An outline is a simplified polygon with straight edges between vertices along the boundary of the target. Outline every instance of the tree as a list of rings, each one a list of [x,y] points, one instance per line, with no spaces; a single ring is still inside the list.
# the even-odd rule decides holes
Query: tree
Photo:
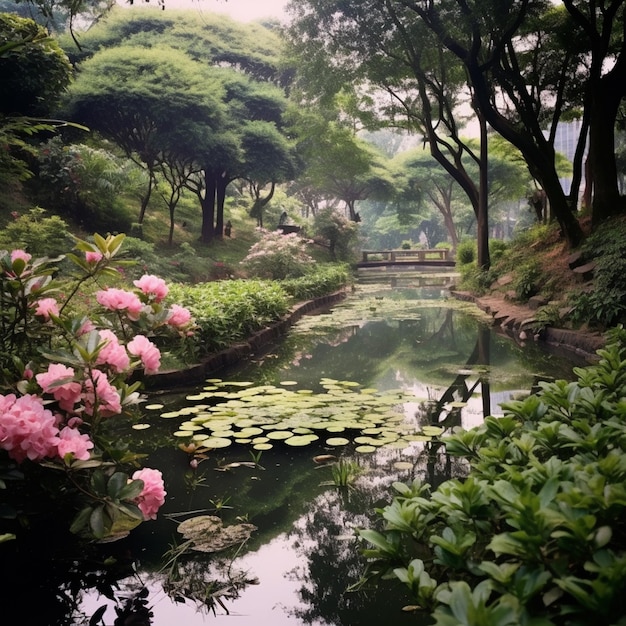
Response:
[[[57,43],[47,35],[46,31],[32,20],[8,14],[0,14],[0,47],[4,50],[0,57],[0,82],[3,87],[3,95],[0,104],[0,115],[48,116],[63,92],[67,87],[72,76],[72,69],[69,61]]]
[[[381,197],[390,196],[392,192],[392,181],[381,154],[376,151],[373,146],[355,136],[354,131],[349,127],[335,119],[328,120],[318,112],[301,110],[297,112],[292,112],[291,127],[296,136],[298,157],[303,165],[299,178],[306,180],[306,185],[321,192],[328,198],[335,198],[344,202],[349,218],[354,221],[361,221],[356,209],[356,202],[372,197]]]
[[[171,151],[168,143],[175,120],[185,120],[185,129],[192,130],[192,120],[198,127],[193,129],[197,136],[198,132],[219,127],[224,113],[219,97],[222,92],[220,83],[205,66],[188,58],[183,52],[168,48],[144,48],[132,46],[123,46],[99,52],[81,64],[78,78],[70,90],[66,111],[68,116],[85,124],[120,146],[128,157],[145,168],[149,177],[147,188],[142,200],[137,221],[142,222],[154,187],[157,168]],[[198,145],[187,138],[185,145]]]
[[[575,0],[563,0],[563,4],[583,33],[590,57],[589,73],[584,87],[585,107],[589,120],[589,153],[590,173],[593,185],[593,221],[596,225],[622,209],[618,184],[618,174],[615,153],[615,128],[619,107],[626,93],[626,35],[624,25],[626,18],[623,0],[615,0],[607,2],[583,2]]]
[[[243,170],[248,181],[250,190],[254,200],[250,215],[257,218],[257,225],[263,228],[263,209],[273,197],[276,183],[292,179],[295,174],[295,162],[292,148],[273,123],[260,121],[255,121],[247,124],[244,128],[241,141],[244,157]],[[262,190],[269,185],[269,191],[265,197],[261,197]]]
[[[370,97],[368,123],[402,128],[423,135],[434,158],[461,187],[472,204],[478,225],[478,256],[482,267],[489,267],[488,229],[486,127],[481,119],[483,142],[481,150],[473,151],[460,134],[463,124],[458,112],[466,77],[459,62],[438,45],[431,32],[418,20],[405,18],[407,13],[399,4],[374,0],[363,2],[325,2],[312,0],[291,5],[296,18],[290,29],[290,40],[303,68],[304,87],[315,99],[320,91],[332,92],[347,83],[355,85],[359,93],[368,86],[376,90]],[[466,154],[480,166],[479,175],[474,178],[468,174],[464,158]]]
[[[82,52],[76,53],[77,59],[93,54],[93,60],[103,53],[94,51],[100,46],[113,46],[108,52],[118,51],[119,59],[138,50],[144,59],[149,53],[142,47],[149,43],[151,54],[157,55],[157,45],[182,66],[189,64],[179,72],[149,67],[155,82],[151,91],[139,89],[141,97],[153,96],[153,110],[138,103],[123,107],[128,113],[129,128],[139,127],[142,132],[135,145],[125,148],[129,154],[138,154],[152,172],[160,162],[159,139],[175,119],[192,119],[195,123],[187,127],[193,140],[181,142],[189,152],[185,155],[178,152],[179,158],[195,159],[197,167],[185,184],[198,197],[202,211],[201,240],[208,244],[215,236],[222,237],[224,221],[224,202],[228,185],[238,179],[261,181],[255,178],[261,168],[259,159],[278,158],[277,162],[264,164],[263,184],[284,180],[287,169],[285,155],[279,135],[282,129],[281,120],[286,101],[283,90],[279,85],[283,78],[278,62],[279,41],[276,35],[257,25],[244,26],[221,16],[207,16],[205,23],[199,25],[194,12],[157,12],[143,9],[135,12],[113,11],[105,22],[85,35]],[[140,126],[132,120],[134,115],[144,119],[144,112],[149,113],[149,124]],[[117,73],[119,82],[126,80],[126,69],[116,66],[110,70]],[[259,154],[260,128],[264,123],[265,151]],[[275,169],[274,176],[268,176],[267,169]],[[144,198],[142,217],[148,201]],[[78,66],[88,66],[88,59]],[[116,141],[129,141],[120,136]],[[192,109],[195,100],[199,109]]]
[[[453,198],[459,189],[454,179],[446,173],[429,153],[421,149],[417,149],[407,153],[400,154],[397,158],[406,178],[409,188],[419,185],[422,197],[434,205],[441,215],[452,249],[456,250],[458,242],[458,235],[453,213]]]
[[[471,4],[463,0],[452,0],[438,4],[428,0],[409,2],[401,0],[400,4],[417,18],[421,19],[437,36],[441,44],[462,62],[467,72],[475,109],[481,113],[492,128],[518,148],[523,155],[533,176],[540,181],[549,199],[552,210],[570,244],[576,247],[582,238],[582,231],[570,208],[556,171],[554,146],[544,134],[543,115],[547,95],[554,96],[552,85],[542,85],[528,80],[525,52],[534,43],[529,33],[522,28],[532,17],[539,18],[548,6],[541,0],[525,0],[504,4],[496,0]]]
[[[60,120],[32,119],[33,115],[48,115],[57,100],[68,85],[72,75],[71,67],[61,48],[48,36],[44,29],[31,20],[7,14],[0,14],[0,83],[3,87],[3,97],[0,103],[0,179],[6,184],[27,179],[32,175],[26,158],[35,156],[36,151],[28,138],[39,132],[52,131],[67,124]]]

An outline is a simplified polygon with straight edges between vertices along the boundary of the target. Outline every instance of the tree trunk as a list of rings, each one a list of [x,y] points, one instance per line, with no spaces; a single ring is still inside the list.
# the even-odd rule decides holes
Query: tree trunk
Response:
[[[224,208],[226,193],[226,189],[230,181],[227,176],[226,172],[224,172],[218,176],[216,182],[216,205],[215,226],[214,235],[222,240],[224,232]]]
[[[611,76],[607,74],[599,83],[592,98],[591,119],[589,137],[589,161],[593,185],[592,220],[593,226],[597,225],[618,212],[621,204],[617,178],[617,169],[615,157],[615,122],[621,99],[621,89],[610,80]]]
[[[202,243],[209,244],[213,240],[214,234],[214,225],[216,194],[216,179],[214,173],[205,169],[205,193],[204,198],[200,197],[202,212],[201,239]]]
[[[488,209],[488,151],[487,124],[484,115],[478,110],[477,114],[480,126],[480,153],[479,176],[479,192],[477,216],[477,264],[479,268],[487,271],[490,267],[489,240]]]
[[[149,181],[148,186],[146,193],[142,197],[140,210],[138,218],[138,223],[142,224],[144,219],[146,210],[150,200],[155,181],[154,170],[154,166],[148,166]]]

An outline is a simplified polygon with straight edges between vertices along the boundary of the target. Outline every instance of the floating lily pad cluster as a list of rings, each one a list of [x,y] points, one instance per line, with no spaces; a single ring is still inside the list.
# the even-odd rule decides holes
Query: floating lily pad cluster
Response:
[[[325,378],[321,380],[322,393],[307,389],[295,389],[295,381],[284,381],[278,385],[255,385],[250,382],[226,382],[219,379],[210,379],[201,393],[187,396],[187,400],[194,403],[179,410],[162,413],[163,418],[185,418],[174,435],[207,449],[226,448],[234,443],[252,446],[256,451],[268,450],[277,445],[297,447],[306,446],[315,442],[331,448],[353,445],[356,452],[370,453],[383,446],[404,449],[415,441],[427,441],[444,430],[435,426],[427,426],[418,431],[405,423],[403,404],[418,399],[400,389],[379,393],[376,389],[360,387],[359,383]]]

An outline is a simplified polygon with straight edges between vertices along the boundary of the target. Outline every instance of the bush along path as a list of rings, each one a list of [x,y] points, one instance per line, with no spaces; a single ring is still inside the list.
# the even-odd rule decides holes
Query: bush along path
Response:
[[[606,348],[598,350],[598,363],[574,370],[578,380],[542,383],[540,393],[503,405],[504,417],[487,417],[483,425],[439,439],[448,454],[468,460],[468,476],[443,482],[436,490],[417,479],[411,484],[395,483],[395,498],[379,511],[381,529],[360,529],[367,565],[361,586],[374,583],[382,577],[395,577],[408,587],[418,610],[430,613],[436,626],[519,626],[604,626],[626,624],[626,379],[626,331],[620,327],[608,332]]]
[[[197,363],[186,367],[167,369],[143,377],[144,388],[149,391],[166,390],[176,387],[182,387],[197,383],[203,383],[207,376],[225,368],[234,366],[259,353],[286,334],[291,326],[297,322],[302,316],[331,305],[345,298],[346,293],[343,288],[332,293],[301,302],[289,308],[287,312],[276,320],[263,328],[254,332],[246,338],[235,342],[222,349],[203,355]]]

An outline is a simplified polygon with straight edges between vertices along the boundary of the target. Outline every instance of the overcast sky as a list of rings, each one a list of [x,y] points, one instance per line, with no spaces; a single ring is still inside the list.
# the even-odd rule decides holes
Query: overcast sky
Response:
[[[274,17],[280,19],[283,17],[283,12],[288,0],[165,0],[166,7],[171,6],[184,8],[193,7],[210,12],[215,12],[226,13],[234,19],[241,21],[249,21],[267,17]]]

